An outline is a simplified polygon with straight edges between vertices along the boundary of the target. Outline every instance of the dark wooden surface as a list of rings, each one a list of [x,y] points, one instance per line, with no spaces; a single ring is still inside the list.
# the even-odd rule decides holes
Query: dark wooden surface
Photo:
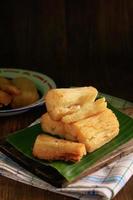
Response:
[[[133,69],[133,1],[131,0],[113,0],[109,1],[103,0],[98,0],[90,1],[86,0],[82,1],[60,0],[27,0],[20,1],[12,0],[0,1],[0,66],[14,66],[18,68],[23,68],[30,69],[42,72],[52,77],[59,87],[67,87],[72,85],[76,86],[87,85],[94,85],[100,90],[113,95],[128,99],[128,100],[132,101],[133,97],[132,93],[133,77],[132,79]]]
[[[36,188],[35,188],[31,186],[16,182],[16,181],[0,176],[0,200],[37,200],[35,199],[42,200],[46,199],[48,200],[52,200],[56,199],[61,200],[71,200],[74,198],[66,197],[60,195]],[[1,118],[0,119],[0,138],[17,130],[21,129],[25,127],[35,120],[37,118],[44,112],[43,108],[42,108],[37,111],[39,112],[34,112],[34,110],[27,113],[24,113],[20,115],[16,116]],[[132,177],[123,189],[122,189],[114,199],[115,200],[132,200],[133,198],[133,189],[132,191],[133,183],[133,179]]]

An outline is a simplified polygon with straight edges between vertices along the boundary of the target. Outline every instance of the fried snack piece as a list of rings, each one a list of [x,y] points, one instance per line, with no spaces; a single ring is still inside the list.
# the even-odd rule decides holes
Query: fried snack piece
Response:
[[[12,95],[16,95],[20,94],[20,90],[11,82],[12,81],[8,79],[3,77],[0,77],[0,88],[1,90],[6,92]]]
[[[42,130],[49,133],[49,134],[56,135],[57,135],[62,138],[65,138],[71,141],[75,141],[77,139],[75,138],[71,135],[72,134],[67,133],[65,129],[64,124],[63,122],[59,121],[52,120],[52,119],[48,113],[46,113],[42,115],[41,118],[40,122],[41,124]]]
[[[51,160],[60,160],[71,161],[75,162],[80,161],[80,160],[86,153],[85,145],[80,143],[72,142],[61,139],[58,139],[54,137],[43,134],[39,134],[41,135],[38,135],[35,141],[33,149],[33,155],[38,158],[40,159]]]
[[[35,102],[39,99],[39,95],[35,85],[33,81],[25,77],[18,77],[12,80],[13,84],[22,92],[18,95],[13,97],[13,99],[11,103],[11,107],[13,108],[17,108],[26,106],[31,104]]]
[[[90,102],[88,101],[82,105],[81,109],[76,112],[75,112],[71,114],[66,115],[62,118],[62,122],[67,123],[72,123],[83,119],[99,113],[105,110],[107,106],[107,103],[105,102],[105,98],[101,98],[99,99],[94,102]]]
[[[5,92],[1,90],[0,91],[0,107],[6,106],[10,104],[12,99],[12,96]]]
[[[79,121],[71,124],[67,124],[65,125],[66,131],[67,131],[75,137],[77,137],[77,140],[81,143],[85,144],[86,148],[86,149],[88,152],[92,152],[110,141],[119,134],[119,123],[115,115],[110,109],[106,108],[106,110],[98,114]]]
[[[84,87],[72,88],[54,89],[49,90],[46,96],[45,95],[45,99],[47,110],[49,114],[53,120],[59,120],[66,115],[71,114],[78,111],[81,107],[86,101],[91,102],[93,102],[95,99],[98,93],[98,92],[96,89],[96,88],[89,86],[91,87]]]

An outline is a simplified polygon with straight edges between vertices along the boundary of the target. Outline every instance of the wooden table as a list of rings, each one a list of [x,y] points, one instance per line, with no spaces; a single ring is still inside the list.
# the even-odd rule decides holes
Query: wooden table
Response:
[[[27,185],[9,179],[4,177],[0,176],[0,200],[49,200],[56,200],[54,199],[63,200],[71,200],[75,198],[73,198],[67,197],[46,191]],[[15,131],[23,128],[27,126],[37,118],[42,115],[43,112],[44,114],[44,108],[40,108],[33,111],[29,111],[25,113],[19,115],[7,117],[0,117],[0,136],[2,139],[2,137]],[[133,178],[131,178],[124,188],[120,191],[118,195],[113,199],[115,200],[133,200]]]

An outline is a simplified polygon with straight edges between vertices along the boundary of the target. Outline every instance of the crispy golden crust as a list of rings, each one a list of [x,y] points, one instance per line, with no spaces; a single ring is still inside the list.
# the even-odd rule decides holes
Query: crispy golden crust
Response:
[[[77,140],[81,143],[85,144],[87,152],[91,152],[97,149],[114,138],[119,132],[119,123],[115,115],[110,109],[106,108],[106,110],[98,114],[79,121],[71,124],[66,124],[65,127],[66,131],[68,130],[70,134],[71,134],[75,137],[77,137]]]
[[[58,121],[52,120],[48,113],[44,113],[46,114],[43,114],[40,121],[42,129],[42,130],[51,134],[56,135],[56,134],[64,138],[64,136],[66,132],[64,128],[64,124],[60,121]]]
[[[72,140],[78,142],[80,145],[84,143],[87,152],[92,152],[99,148],[110,141],[119,134],[119,123],[115,115],[111,110],[107,108],[107,103],[104,98],[102,98],[95,100],[97,95],[97,90],[92,87],[80,87],[82,88],[62,89],[53,89],[48,92],[45,98],[46,105],[48,113],[44,114],[41,119],[42,129],[47,132],[54,135],[58,135],[68,140]],[[42,155],[42,159],[54,159],[67,160],[80,160],[80,158],[74,157],[76,151],[72,143],[67,145],[66,141],[62,140],[56,139],[50,138],[48,143],[47,138],[46,139],[47,143],[48,153],[45,152],[45,158]],[[41,159],[42,151],[44,145],[40,145],[40,138],[37,143],[39,147],[36,154],[34,151],[34,155]],[[61,149],[64,149],[63,154]],[[49,145],[51,141],[52,146]],[[60,151],[55,151],[58,149]],[[69,154],[69,159],[67,158]],[[82,154],[83,156],[83,149]]]
[[[66,123],[72,123],[83,119],[99,113],[104,111],[106,109],[107,105],[106,101],[105,103],[105,98],[101,98],[99,99],[94,102],[90,102],[88,101],[81,106],[80,110],[78,110],[78,111],[71,114],[65,115],[62,119],[63,122]]]
[[[50,133],[48,134],[57,135],[61,137],[61,138],[65,138],[71,141],[75,141],[75,138],[70,134],[65,131],[64,123],[60,121],[56,121],[51,119],[50,115],[48,113],[44,113],[46,114],[43,114],[40,121],[41,125],[43,131]]]
[[[33,155],[38,158],[40,159],[51,160],[60,160],[71,161],[75,162],[80,161],[80,160],[86,153],[85,145],[80,143],[72,142],[61,139],[56,139],[58,138],[53,137],[43,134],[39,135],[38,135],[34,144],[33,151]]]
[[[90,87],[71,88],[57,89],[53,89],[49,90],[46,96],[45,95],[45,99],[47,110],[53,120],[59,120],[63,117],[68,114],[71,114],[78,111],[82,105],[83,104],[87,101],[89,102],[93,102],[94,101],[96,97],[98,92],[95,88],[90,86]]]
[[[8,94],[5,92],[1,90],[0,91],[0,107],[6,106],[10,104],[12,99],[12,97]]]
[[[17,108],[29,105],[35,102],[39,99],[39,95],[37,91],[36,87],[33,81],[24,77],[18,77],[12,80],[12,81],[15,86],[20,90],[20,94],[16,96],[13,97],[13,102],[12,100],[11,107],[13,108]]]

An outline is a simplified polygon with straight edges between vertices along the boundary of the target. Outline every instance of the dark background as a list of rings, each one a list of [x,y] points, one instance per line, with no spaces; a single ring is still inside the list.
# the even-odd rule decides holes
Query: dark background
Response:
[[[19,0],[0,0],[0,66],[23,68],[39,71],[52,77],[55,81],[58,87],[80,86],[93,85],[99,90],[132,101],[133,99],[133,35],[133,0],[85,0],[81,1],[75,0]]]

